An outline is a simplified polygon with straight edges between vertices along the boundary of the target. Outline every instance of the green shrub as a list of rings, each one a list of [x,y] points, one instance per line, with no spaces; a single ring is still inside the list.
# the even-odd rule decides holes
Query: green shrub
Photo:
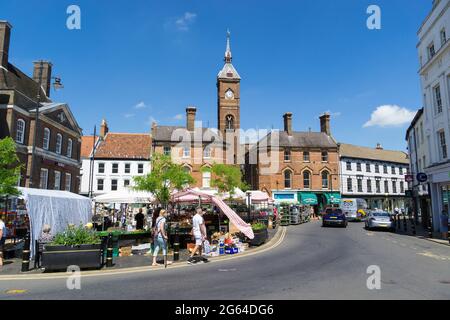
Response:
[[[81,225],[77,227],[73,226],[70,226],[63,232],[56,234],[54,239],[52,243],[53,245],[74,246],[90,244],[101,244],[101,239],[94,230],[85,228],[85,227]]]
[[[252,224],[252,227],[253,231],[259,231],[267,229],[267,226],[263,223],[256,223]]]

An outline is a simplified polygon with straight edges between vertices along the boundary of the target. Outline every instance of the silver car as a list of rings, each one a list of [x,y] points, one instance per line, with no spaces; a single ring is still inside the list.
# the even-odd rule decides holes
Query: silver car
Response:
[[[368,215],[365,222],[365,226],[367,230],[376,229],[388,229],[391,231],[395,231],[395,224],[393,219],[389,213],[388,212],[380,211],[373,211],[368,214]]]

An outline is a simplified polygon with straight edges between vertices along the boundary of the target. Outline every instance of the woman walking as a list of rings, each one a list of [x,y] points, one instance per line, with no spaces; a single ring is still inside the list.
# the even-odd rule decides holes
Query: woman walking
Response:
[[[156,261],[159,252],[162,247],[163,255],[166,256],[167,254],[167,248],[166,244],[168,240],[168,238],[165,230],[166,220],[167,211],[163,209],[159,213],[159,217],[156,219],[155,224],[153,230],[154,230],[153,245],[154,246],[153,253],[153,261],[152,266],[156,266],[158,265]]]

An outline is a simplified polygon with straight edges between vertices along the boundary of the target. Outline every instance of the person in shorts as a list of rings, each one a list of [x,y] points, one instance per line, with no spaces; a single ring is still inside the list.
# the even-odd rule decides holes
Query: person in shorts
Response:
[[[187,262],[191,264],[197,263],[194,257],[195,253],[198,251],[201,258],[203,262],[208,262],[208,260],[202,257],[202,252],[203,244],[207,237],[206,232],[206,228],[205,223],[203,217],[204,212],[201,208],[197,208],[196,213],[192,220],[192,233],[195,242],[195,246]]]

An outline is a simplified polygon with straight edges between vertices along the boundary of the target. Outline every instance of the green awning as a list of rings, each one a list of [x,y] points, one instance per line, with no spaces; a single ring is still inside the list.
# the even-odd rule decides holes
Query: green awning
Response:
[[[307,205],[316,205],[318,204],[318,200],[316,194],[312,193],[305,193],[301,192],[297,195],[299,196],[299,200],[302,204]]]
[[[340,193],[326,193],[324,194],[327,200],[327,204],[340,204],[341,200],[341,196]]]

